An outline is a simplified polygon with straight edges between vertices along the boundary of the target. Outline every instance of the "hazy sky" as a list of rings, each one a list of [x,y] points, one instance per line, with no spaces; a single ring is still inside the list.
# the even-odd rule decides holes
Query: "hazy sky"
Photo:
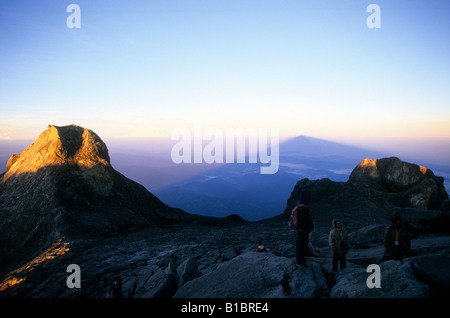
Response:
[[[195,120],[202,120],[204,127],[248,127],[279,128],[282,136],[306,135],[333,140],[364,139],[418,139],[437,138],[448,141],[443,146],[450,148],[450,0],[401,1],[313,0],[144,0],[125,1],[43,0],[37,1],[5,0],[0,3],[0,139],[35,139],[49,124],[64,125],[73,123],[92,129],[104,138],[167,136],[177,127],[193,127]],[[381,29],[368,29],[366,7],[372,3],[378,4],[381,9]],[[81,9],[81,28],[68,29],[66,7],[72,3],[78,4]]]

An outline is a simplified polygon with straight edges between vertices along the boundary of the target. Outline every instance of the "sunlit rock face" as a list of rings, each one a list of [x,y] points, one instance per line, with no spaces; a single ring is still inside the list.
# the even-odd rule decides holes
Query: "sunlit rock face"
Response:
[[[365,159],[359,163],[357,167],[352,172],[350,178],[351,180],[362,179],[368,179],[381,183],[394,189],[402,190],[414,184],[416,184],[426,178],[431,178],[435,177],[432,171],[422,166],[405,162],[395,157],[389,157],[391,158],[375,159]]]
[[[19,154],[13,154],[7,162],[7,171],[1,179],[3,183],[13,176],[18,176],[25,173],[35,173],[40,169],[44,169],[48,167],[53,167],[72,166],[77,168],[75,172],[82,176],[86,182],[90,184],[92,190],[106,194],[111,190],[113,185],[112,170],[110,167],[110,160],[107,147],[97,134],[88,129],[74,125],[60,127],[49,125],[47,130],[44,131],[35,142]]]
[[[40,168],[51,165],[74,164],[90,168],[98,164],[109,165],[110,159],[106,145],[97,134],[88,129],[73,125],[60,127],[49,125],[47,130],[42,133],[37,140],[21,153],[12,155],[7,164],[7,172],[3,178],[3,182],[12,175],[28,172],[35,172]]]

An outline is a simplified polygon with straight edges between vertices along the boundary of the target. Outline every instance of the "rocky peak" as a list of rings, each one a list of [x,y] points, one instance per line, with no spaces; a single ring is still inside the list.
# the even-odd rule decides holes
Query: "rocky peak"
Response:
[[[345,225],[357,229],[362,224],[384,223],[393,215],[398,214],[418,231],[428,231],[448,233],[450,226],[450,215],[449,211],[450,201],[444,185],[444,178],[434,175],[433,171],[420,165],[405,162],[395,157],[376,159],[364,159],[355,167],[347,182],[337,182],[327,179],[312,180],[304,179],[298,181],[287,202],[287,206],[283,215],[283,219],[287,218],[298,200],[302,191],[311,190],[311,209],[317,230],[323,237],[327,237],[327,231],[320,233],[323,229],[322,224],[328,229],[330,221],[337,217],[342,220],[346,220]]]
[[[438,210],[444,201],[448,200],[448,195],[443,184],[445,179],[434,175],[433,171],[425,167],[403,161],[396,157],[376,159],[365,159],[358,164],[352,172],[349,178],[350,182],[369,186],[375,191],[390,194],[391,201],[399,206],[426,209]]]
[[[89,168],[93,168],[98,165],[107,166],[111,165],[107,147],[97,134],[88,129],[74,125],[61,127],[49,125],[47,129],[40,135],[36,141],[27,148],[21,154],[13,154],[7,162],[7,171],[0,181],[4,182],[14,175],[18,176],[23,173],[33,173],[42,168],[50,166],[75,165],[83,169]]]
[[[118,172],[111,166],[107,147],[97,134],[88,129],[74,125],[61,127],[50,126],[40,135],[36,141],[19,154],[12,155],[7,164],[7,170],[0,178],[0,276],[2,270],[19,264],[48,247],[59,238],[110,236],[149,227],[203,219],[166,205],[141,185],[127,178]]]
[[[402,190],[420,182],[426,178],[430,177],[431,178],[435,177],[432,171],[422,166],[405,162],[396,157],[389,157],[391,158],[373,159],[364,159],[355,167],[350,176],[350,180],[361,180],[365,179],[374,181],[392,189],[393,190]]]

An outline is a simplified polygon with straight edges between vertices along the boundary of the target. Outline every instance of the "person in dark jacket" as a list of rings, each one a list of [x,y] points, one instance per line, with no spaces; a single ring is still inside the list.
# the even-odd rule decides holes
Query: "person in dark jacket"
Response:
[[[296,245],[296,266],[301,267],[299,268],[307,269],[308,267],[306,263],[306,256],[308,252],[309,234],[313,231],[314,227],[310,213],[309,207],[311,199],[311,193],[308,189],[301,192],[301,198],[299,204],[297,215],[298,224]]]
[[[386,227],[384,238],[385,253],[382,261],[389,260],[400,260],[408,256],[411,250],[410,240],[407,225],[402,221],[401,217],[397,213],[394,217],[390,226]]]

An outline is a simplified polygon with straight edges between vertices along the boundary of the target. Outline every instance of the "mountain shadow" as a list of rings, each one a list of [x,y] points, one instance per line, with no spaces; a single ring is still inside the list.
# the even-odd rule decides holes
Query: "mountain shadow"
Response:
[[[167,204],[181,208],[186,211],[203,215],[223,217],[232,213],[238,214],[247,220],[255,221],[276,216],[283,211],[290,192],[299,179],[305,178],[314,179],[329,178],[335,181],[346,181],[354,167],[364,158],[370,157],[375,158],[383,157],[381,153],[320,139],[304,136],[300,136],[283,142],[279,146],[279,169],[277,173],[265,175],[260,174],[260,164],[250,164],[247,157],[244,163],[230,163],[154,192],[160,199]]]

